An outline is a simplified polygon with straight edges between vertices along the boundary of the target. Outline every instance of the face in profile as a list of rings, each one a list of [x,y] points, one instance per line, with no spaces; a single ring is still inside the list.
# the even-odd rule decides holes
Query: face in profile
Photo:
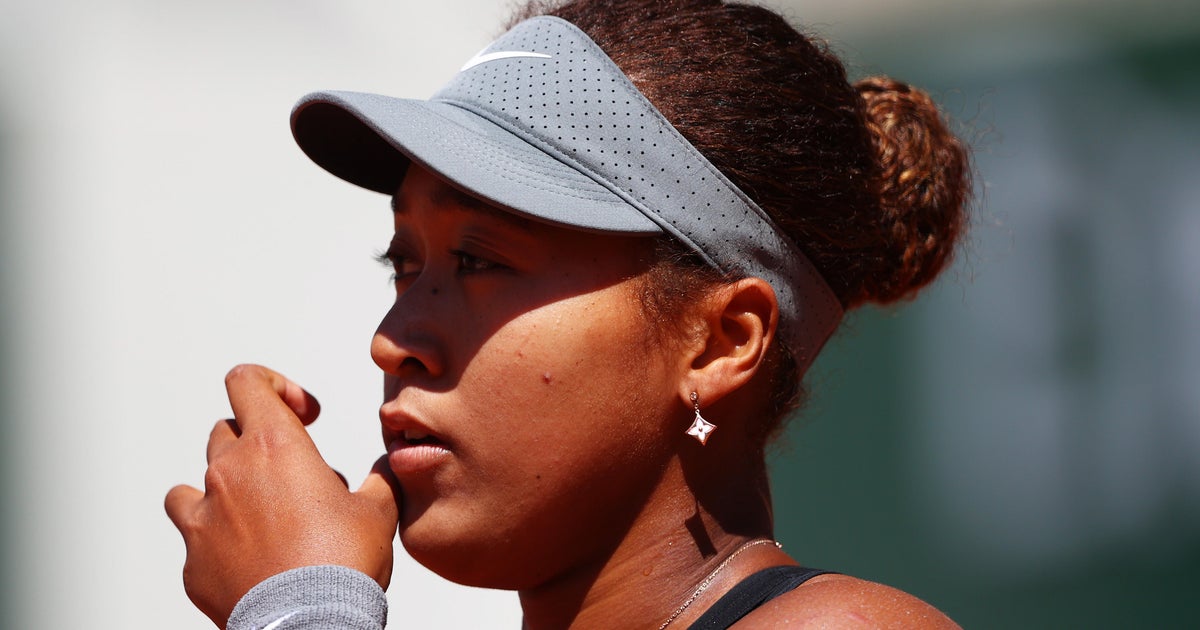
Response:
[[[463,583],[502,588],[528,588],[601,552],[633,518],[661,472],[678,421],[678,366],[654,335],[639,299],[654,246],[651,238],[588,233],[524,219],[478,202],[413,164],[395,196],[395,234],[385,255],[394,269],[396,298],[372,341],[372,357],[385,373],[384,402],[379,413],[390,465],[404,491],[399,534],[406,548],[417,560],[446,577]]]

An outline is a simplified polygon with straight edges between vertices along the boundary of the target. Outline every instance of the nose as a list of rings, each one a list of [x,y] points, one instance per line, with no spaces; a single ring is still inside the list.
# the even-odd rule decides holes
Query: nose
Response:
[[[412,304],[402,298],[395,302],[378,326],[371,343],[371,357],[385,374],[397,377],[438,378],[445,370],[443,351],[438,342],[438,335],[435,326],[434,309]]]

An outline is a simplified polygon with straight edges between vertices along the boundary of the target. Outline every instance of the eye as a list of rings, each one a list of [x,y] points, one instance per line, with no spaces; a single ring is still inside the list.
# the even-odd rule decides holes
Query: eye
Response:
[[[500,264],[485,258],[479,257],[464,251],[457,250],[450,253],[457,259],[458,272],[470,274],[503,268]]]
[[[382,265],[392,270],[391,281],[398,282],[408,277],[419,273],[421,269],[419,262],[392,246],[383,252],[376,254],[375,258]]]

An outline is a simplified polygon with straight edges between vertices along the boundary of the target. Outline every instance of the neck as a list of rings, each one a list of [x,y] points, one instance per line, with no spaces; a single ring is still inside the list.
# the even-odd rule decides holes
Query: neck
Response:
[[[590,566],[576,568],[537,587],[519,592],[527,630],[612,627],[660,627],[696,590],[700,583],[743,544],[756,539],[770,539],[772,532],[770,504],[765,475],[759,470],[723,470],[710,478],[699,478],[695,470],[709,469],[713,466],[689,467],[686,461],[675,460],[633,524],[611,552]],[[774,545],[758,545],[744,550],[719,571],[702,594],[671,625],[681,628],[739,580],[763,567],[791,563]]]

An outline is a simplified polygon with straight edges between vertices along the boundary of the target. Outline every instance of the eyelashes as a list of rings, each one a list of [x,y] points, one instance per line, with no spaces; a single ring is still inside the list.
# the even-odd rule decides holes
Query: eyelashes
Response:
[[[391,270],[389,281],[397,286],[405,278],[414,277],[421,272],[421,264],[413,257],[406,255],[396,247],[394,242],[385,251],[375,253],[375,260],[384,267]]]
[[[386,249],[375,253],[373,257],[379,264],[392,271],[390,280],[394,283],[403,278],[418,275],[421,271],[423,266],[420,261],[397,250],[394,244]],[[471,275],[508,269],[508,267],[489,258],[466,251],[457,249],[448,251],[446,255],[453,259],[456,275]]]
[[[401,259],[395,251],[390,247],[381,250],[377,250],[373,255],[373,259],[379,264],[390,271],[389,279],[389,283],[394,284],[398,279],[398,270],[402,264]]]
[[[465,251],[458,250],[450,252],[457,260],[457,266],[459,273],[480,273],[493,270],[497,270],[506,268],[505,266],[483,257],[474,255]]]

